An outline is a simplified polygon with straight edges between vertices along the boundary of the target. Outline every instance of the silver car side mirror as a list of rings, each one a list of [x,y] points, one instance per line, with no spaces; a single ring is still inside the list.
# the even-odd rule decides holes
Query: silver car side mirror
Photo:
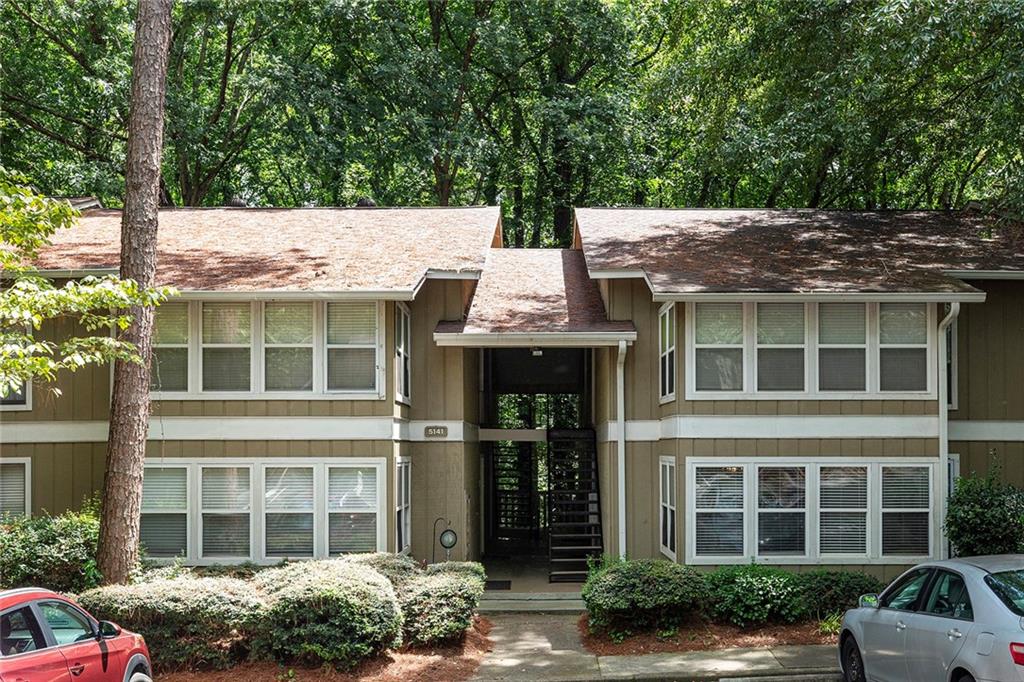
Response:
[[[879,608],[879,602],[878,595],[874,594],[866,594],[859,597],[858,604],[858,608]]]

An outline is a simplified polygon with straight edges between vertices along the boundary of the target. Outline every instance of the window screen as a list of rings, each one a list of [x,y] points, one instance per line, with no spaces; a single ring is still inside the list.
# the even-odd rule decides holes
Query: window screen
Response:
[[[327,389],[334,391],[370,391],[376,388],[376,361],[377,307],[376,303],[350,302],[337,302],[327,304]]]
[[[140,539],[147,555],[151,557],[173,557],[186,555],[188,527],[187,518],[188,503],[187,486],[187,470],[183,467],[159,467],[147,466],[144,473]]]
[[[695,551],[698,556],[727,556],[744,554],[744,470],[742,466],[724,467],[702,467],[695,468]]]
[[[188,390],[189,350],[189,304],[181,302],[163,303],[156,308],[151,369],[151,391],[179,391],[184,392]]]
[[[822,554],[851,554],[862,555],[867,552],[867,538],[868,476],[866,467],[846,466],[821,466],[819,473],[819,549]]]
[[[328,472],[328,494],[329,552],[333,555],[345,553],[375,551],[377,547],[377,470],[373,467],[329,467]]]
[[[695,381],[697,390],[724,391],[743,391],[743,305],[738,303],[698,303],[695,307],[695,346],[696,374]]]
[[[250,554],[250,514],[251,502],[250,469],[246,467],[203,467],[201,490],[202,518],[201,554],[205,557],[248,558]]]
[[[882,532],[882,555],[924,556],[929,554],[930,544],[930,471],[928,467],[896,466],[883,466],[881,470]]]
[[[202,303],[202,382],[204,391],[251,391],[250,359],[251,355],[251,307],[249,303]]]
[[[267,303],[264,308],[264,382],[267,391],[311,391],[313,387],[313,306],[309,303]]]

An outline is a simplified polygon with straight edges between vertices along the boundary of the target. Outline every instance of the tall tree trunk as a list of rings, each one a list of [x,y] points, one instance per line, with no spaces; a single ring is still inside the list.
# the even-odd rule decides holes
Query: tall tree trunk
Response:
[[[162,140],[168,54],[171,32],[171,0],[139,0],[134,48],[126,166],[126,186],[121,239],[121,276],[147,287],[154,286]],[[105,473],[98,565],[107,583],[126,583],[138,558],[143,472],[149,413],[149,365],[152,343],[153,307],[132,307],[133,321],[122,337],[135,345],[143,363],[116,361]]]

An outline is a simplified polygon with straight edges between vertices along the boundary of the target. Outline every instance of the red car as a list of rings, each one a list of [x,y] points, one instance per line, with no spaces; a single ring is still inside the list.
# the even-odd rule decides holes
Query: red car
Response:
[[[98,621],[71,601],[49,590],[34,588],[0,591],[0,682],[152,682],[149,652],[142,636],[126,631],[107,621]]]

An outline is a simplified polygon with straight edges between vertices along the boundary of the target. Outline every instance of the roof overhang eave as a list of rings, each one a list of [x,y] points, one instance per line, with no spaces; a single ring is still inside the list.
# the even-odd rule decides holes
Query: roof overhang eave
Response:
[[[535,333],[501,332],[490,333],[482,332],[434,332],[434,341],[438,346],[495,348],[508,347],[616,347],[621,340],[631,344],[638,338],[635,331],[617,331],[613,332],[543,332]]]
[[[331,291],[323,290],[300,291],[294,290],[193,290],[183,289],[177,299],[208,299],[275,300],[373,300],[412,301],[416,291],[407,289],[376,289]]]
[[[10,271],[8,270],[0,271],[0,278],[7,279],[11,279],[15,278],[21,274],[25,274],[47,278],[74,279],[89,276],[98,276],[117,275],[120,269],[116,267],[88,267],[90,268],[66,269],[30,269],[19,272]]]
[[[960,279],[988,279],[1011,280],[1024,280],[1024,270],[950,270],[943,273],[946,275]]]
[[[653,294],[654,302],[723,301],[818,301],[841,302],[845,301],[928,302],[984,302],[986,298],[985,292],[978,290],[973,291],[939,292],[827,292],[818,291],[798,292],[658,292]]]

